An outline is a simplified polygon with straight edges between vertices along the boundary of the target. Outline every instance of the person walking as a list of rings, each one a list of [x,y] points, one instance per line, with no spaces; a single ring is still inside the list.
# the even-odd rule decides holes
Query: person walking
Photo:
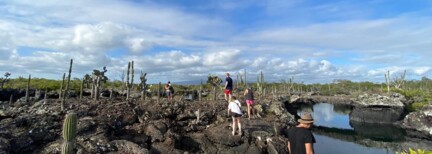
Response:
[[[246,97],[247,111],[249,121],[251,118],[251,113],[250,115],[251,111],[254,117],[255,115],[253,106],[254,102],[254,96],[252,88],[249,85],[245,91],[244,92],[244,96]]]
[[[241,107],[241,103],[237,100],[235,96],[233,96],[231,97],[235,100],[230,102],[228,106],[228,115],[231,115],[233,123],[232,124],[232,133],[233,137],[235,135],[236,125],[237,123],[238,127],[238,133],[241,137],[242,134],[241,123],[240,119],[242,115],[242,112],[240,108]]]
[[[314,137],[310,129],[310,128],[313,124],[313,118],[311,114],[310,113],[306,113],[301,116],[301,119],[298,120],[299,124],[295,127],[290,128],[288,131],[288,144],[287,146],[290,153],[291,154],[312,154],[314,153],[313,144],[316,142]]]
[[[226,73],[225,85],[225,89],[224,93],[225,97],[225,100],[231,102],[232,93],[233,87],[233,81],[230,77],[230,74],[228,73]]]

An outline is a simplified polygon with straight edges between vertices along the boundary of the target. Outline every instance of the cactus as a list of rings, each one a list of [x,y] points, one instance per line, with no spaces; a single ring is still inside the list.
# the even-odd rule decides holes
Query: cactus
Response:
[[[74,113],[68,113],[65,118],[63,125],[63,131],[62,133],[64,141],[62,148],[62,154],[69,154],[73,153],[74,146],[77,128],[77,115]]]
[[[10,95],[9,106],[11,106],[13,102],[13,94]]]
[[[60,86],[59,95],[59,99],[61,99],[63,94],[63,87],[65,79],[65,74],[64,72],[62,79],[61,85]]]
[[[213,100],[216,100],[217,95],[216,91],[216,87],[218,87],[222,82],[222,81],[218,76],[214,75],[215,76],[209,75],[208,78],[207,83],[212,85],[213,87],[213,91],[214,95]]]
[[[109,79],[103,74],[108,71],[107,70],[105,66],[103,67],[103,71],[95,70],[93,70],[92,77],[92,97],[93,97],[95,101],[99,99],[99,91],[102,83],[104,83]]]
[[[31,78],[31,74],[29,74],[29,77],[27,83],[26,94],[25,99],[28,104],[29,101],[29,91]]]
[[[202,101],[202,79],[200,84],[198,93],[199,97],[199,101]]]
[[[157,95],[158,95],[157,99],[157,103],[159,103],[161,94],[160,95],[161,87],[161,82],[159,82],[158,86]]]
[[[85,81],[85,77],[83,77],[82,82],[80,88],[80,92],[79,99],[82,99],[83,95],[83,88]]]
[[[146,82],[147,81],[146,77],[147,73],[143,73],[141,70],[140,80],[141,80],[140,86],[141,84],[141,91],[142,89],[141,94],[141,100],[145,100],[146,92],[147,85]]]
[[[0,89],[3,89],[5,83],[9,81],[11,79],[7,78],[12,74],[8,72],[7,72],[3,75],[6,77],[2,78],[4,77],[0,78],[1,88]]]
[[[293,89],[294,83],[294,77],[292,77],[289,79],[288,86],[289,84],[288,89],[288,93],[290,97],[291,95],[291,89]]]
[[[66,98],[68,94],[70,82],[71,75],[73,62],[73,59],[71,59],[70,62],[69,72],[68,75],[66,87],[62,97],[61,104],[61,110],[64,110],[64,103]]]
[[[247,72],[246,74],[246,69],[244,69],[244,88],[247,88],[247,81],[246,76]]]
[[[128,62],[128,67],[127,71],[126,84],[127,91],[126,98],[128,100],[130,96],[130,92],[133,85],[134,73],[134,61],[130,61],[132,62]],[[129,82],[130,78],[131,76],[131,82]]]
[[[386,71],[388,72],[384,74],[385,76],[386,83],[387,87],[387,91],[389,94],[390,90],[390,71]]]
[[[260,75],[257,76],[257,90],[261,97],[265,97],[266,93],[265,85],[264,76],[263,72],[261,71]]]
[[[65,154],[73,154],[73,144],[69,142],[64,142],[62,146],[62,150],[61,148],[62,152],[60,153]]]
[[[47,88],[45,88],[44,99],[44,103],[47,103],[47,92],[48,94]]]

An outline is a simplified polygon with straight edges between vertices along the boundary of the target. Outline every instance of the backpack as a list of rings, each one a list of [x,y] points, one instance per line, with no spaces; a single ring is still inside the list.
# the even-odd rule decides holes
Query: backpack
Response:
[[[169,86],[169,91],[170,89],[171,93],[174,93],[174,90],[173,86]]]

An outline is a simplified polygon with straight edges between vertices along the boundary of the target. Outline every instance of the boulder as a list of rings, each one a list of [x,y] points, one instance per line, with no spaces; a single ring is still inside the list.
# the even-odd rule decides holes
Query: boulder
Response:
[[[389,96],[385,96],[377,94],[368,95],[368,94],[359,95],[355,101],[354,99],[354,105],[360,107],[367,107],[374,106],[387,107],[400,108],[404,108],[404,102],[408,101],[407,100],[404,96],[398,93],[394,93]]]
[[[353,110],[350,114],[350,120],[353,121],[371,123],[375,123],[388,124],[393,123],[401,119],[404,111],[404,103],[406,100],[404,96],[398,93],[394,93],[389,96],[384,96],[376,94],[369,95],[367,94],[359,95],[357,99],[355,99],[353,105],[355,106]]]
[[[219,126],[209,128],[205,131],[205,135],[209,138],[208,139],[214,143],[220,144],[228,146],[236,146],[240,145],[240,142],[242,142],[241,136],[237,135],[234,136],[232,135],[231,134],[232,129],[224,127],[224,125],[217,125]]]
[[[432,139],[432,105],[427,105],[429,106],[422,107],[424,108],[420,111],[409,113],[404,119],[402,123],[402,127],[407,129],[412,130],[419,132],[418,136],[424,138]]]
[[[146,154],[150,152],[147,149],[143,148],[136,144],[132,142],[125,140],[115,140],[110,142],[110,144],[114,146],[116,150],[115,152],[110,152],[113,153],[120,153],[137,154]]]

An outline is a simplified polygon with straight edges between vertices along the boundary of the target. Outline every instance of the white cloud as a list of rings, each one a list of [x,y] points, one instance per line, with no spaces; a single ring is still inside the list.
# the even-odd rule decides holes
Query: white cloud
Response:
[[[118,24],[114,24],[110,22],[105,22],[95,25],[78,25],[74,27],[74,36],[72,41],[74,45],[76,45],[91,52],[110,49],[110,48],[114,48],[120,46],[123,41],[129,30],[124,26]]]
[[[240,52],[240,50],[234,49],[227,49],[229,50],[225,50],[207,53],[204,57],[203,62],[205,66],[228,66],[232,65],[238,60]]]
[[[133,52],[138,53],[144,50],[150,49],[152,46],[152,44],[150,42],[143,38],[130,38],[132,39],[127,39],[125,43],[127,44],[129,49]]]
[[[430,72],[431,68],[432,67],[417,67],[413,68],[414,73],[417,75],[421,75],[422,76],[429,72]]]

